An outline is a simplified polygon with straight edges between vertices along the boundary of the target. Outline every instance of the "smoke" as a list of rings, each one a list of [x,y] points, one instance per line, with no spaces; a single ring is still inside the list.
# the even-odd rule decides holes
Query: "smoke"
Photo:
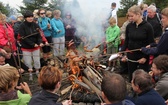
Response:
[[[88,42],[87,44],[88,44],[92,47],[93,47],[98,44],[102,42],[104,40],[102,40],[105,36],[105,31],[103,27],[103,24],[106,20],[109,14],[111,5],[111,0],[110,2],[105,0],[72,0],[68,0],[68,1],[65,5],[64,12],[71,12],[72,16],[72,18],[74,18],[76,22],[76,25],[77,31],[76,35],[81,38],[83,36],[85,36]]]

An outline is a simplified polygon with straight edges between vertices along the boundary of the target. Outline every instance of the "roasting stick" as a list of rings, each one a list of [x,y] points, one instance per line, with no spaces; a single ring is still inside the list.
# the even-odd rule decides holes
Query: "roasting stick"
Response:
[[[101,102],[102,103],[104,103],[102,99],[98,93],[96,91],[96,95],[97,95]]]

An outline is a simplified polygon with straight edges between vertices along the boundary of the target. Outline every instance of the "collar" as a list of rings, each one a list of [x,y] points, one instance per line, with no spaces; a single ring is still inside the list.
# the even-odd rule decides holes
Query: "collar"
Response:
[[[119,102],[111,104],[104,104],[107,105],[123,105],[122,101],[120,102]]]
[[[138,96],[141,96],[154,89],[150,89],[145,91],[144,91],[138,94]]]
[[[51,93],[43,89],[41,92],[42,96],[43,95],[48,99],[50,99],[54,101],[55,102],[57,102],[58,98],[59,100],[59,95],[57,94]]]

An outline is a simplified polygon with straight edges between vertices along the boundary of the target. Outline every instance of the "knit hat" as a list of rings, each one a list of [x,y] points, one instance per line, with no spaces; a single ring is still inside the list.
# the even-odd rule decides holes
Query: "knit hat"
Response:
[[[17,20],[16,16],[12,15],[8,18],[11,20]]]
[[[33,17],[33,13],[30,11],[26,11],[24,14],[24,18],[31,17]]]

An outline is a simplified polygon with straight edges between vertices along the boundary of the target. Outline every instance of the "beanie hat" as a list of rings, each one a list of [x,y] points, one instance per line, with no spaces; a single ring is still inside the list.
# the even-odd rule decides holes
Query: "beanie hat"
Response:
[[[24,18],[31,17],[33,17],[33,13],[30,11],[26,11],[24,14]]]
[[[17,20],[16,16],[12,15],[8,18],[11,20]]]

